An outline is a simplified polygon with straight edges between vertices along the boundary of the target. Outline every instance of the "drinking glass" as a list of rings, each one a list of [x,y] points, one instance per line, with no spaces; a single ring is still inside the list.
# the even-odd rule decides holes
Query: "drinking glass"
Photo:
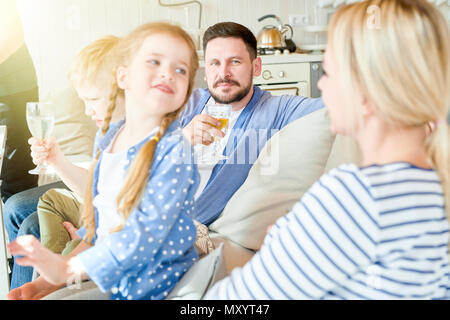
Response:
[[[231,113],[232,106],[228,104],[207,104],[205,108],[206,108],[206,113],[220,122],[220,126],[214,126],[225,134],[227,133],[229,120]],[[214,148],[213,155],[214,160],[225,160],[229,158],[221,154],[219,149],[220,145],[220,142],[215,139],[211,146]]]
[[[34,137],[45,142],[45,139],[49,138],[54,127],[54,123],[53,104],[49,102],[28,102],[26,105],[26,116],[28,127],[33,137]],[[47,166],[46,162],[42,163],[35,168],[29,171],[30,174],[36,174],[45,173]]]

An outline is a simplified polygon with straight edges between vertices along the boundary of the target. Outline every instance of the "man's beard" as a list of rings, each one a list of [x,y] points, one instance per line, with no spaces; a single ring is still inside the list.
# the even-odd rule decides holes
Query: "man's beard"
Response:
[[[210,89],[209,90],[210,93],[216,103],[229,104],[240,101],[241,100],[249,93],[252,87],[252,81],[250,80],[248,86],[243,88],[237,92],[232,95],[226,93],[224,94],[219,95],[214,92]],[[231,83],[239,87],[241,87],[241,86],[237,81],[226,79],[221,79],[215,82],[212,88],[217,88],[217,85],[221,83]]]

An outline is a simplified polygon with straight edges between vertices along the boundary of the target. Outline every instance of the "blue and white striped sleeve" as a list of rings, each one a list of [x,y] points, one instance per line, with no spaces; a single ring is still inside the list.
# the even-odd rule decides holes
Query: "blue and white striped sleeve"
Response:
[[[153,260],[157,254],[164,254],[173,255],[167,258],[173,258],[177,255],[182,255],[186,245],[195,241],[196,230],[192,220],[184,221],[186,228],[177,233],[180,239],[173,239],[175,244],[173,252],[160,252],[161,247],[166,243],[168,234],[177,222],[183,212],[192,215],[193,205],[193,199],[198,183],[198,174],[192,164],[192,159],[187,157],[192,155],[186,154],[181,143],[165,143],[163,139],[158,145],[159,153],[155,153],[155,158],[152,165],[152,171],[141,201],[128,218],[123,229],[118,232],[111,234],[102,242],[79,254],[88,275],[99,287],[103,291],[108,290],[126,276],[132,275],[140,271],[139,266],[147,264]]]
[[[216,284],[206,295],[206,299],[319,299],[336,287],[345,287],[345,280],[361,266],[370,264],[375,255],[378,235],[378,226],[375,207],[371,207],[373,200],[364,185],[350,173],[334,170],[329,174],[325,175],[311,187],[301,200],[295,205],[290,213],[278,220],[267,236],[261,249],[244,267],[234,269],[229,277]]]

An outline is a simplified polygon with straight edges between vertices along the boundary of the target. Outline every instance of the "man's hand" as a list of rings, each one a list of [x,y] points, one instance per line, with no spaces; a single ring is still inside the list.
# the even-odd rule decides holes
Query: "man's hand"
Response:
[[[206,114],[201,114],[194,117],[190,123],[182,130],[184,135],[190,142],[194,146],[198,144],[209,145],[213,142],[215,137],[222,138],[226,135],[220,130],[216,128],[222,124],[218,120]]]

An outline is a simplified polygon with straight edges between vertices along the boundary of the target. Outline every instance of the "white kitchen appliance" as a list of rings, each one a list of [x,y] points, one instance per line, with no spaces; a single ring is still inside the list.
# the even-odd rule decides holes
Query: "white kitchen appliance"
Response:
[[[320,78],[323,72],[322,67],[322,55],[313,55],[293,53],[287,54],[261,56],[262,60],[262,71],[259,77],[254,78],[254,84],[265,90],[269,91],[274,95],[281,95],[285,94],[302,96],[315,98],[320,96],[320,91],[317,87],[317,82]]]

